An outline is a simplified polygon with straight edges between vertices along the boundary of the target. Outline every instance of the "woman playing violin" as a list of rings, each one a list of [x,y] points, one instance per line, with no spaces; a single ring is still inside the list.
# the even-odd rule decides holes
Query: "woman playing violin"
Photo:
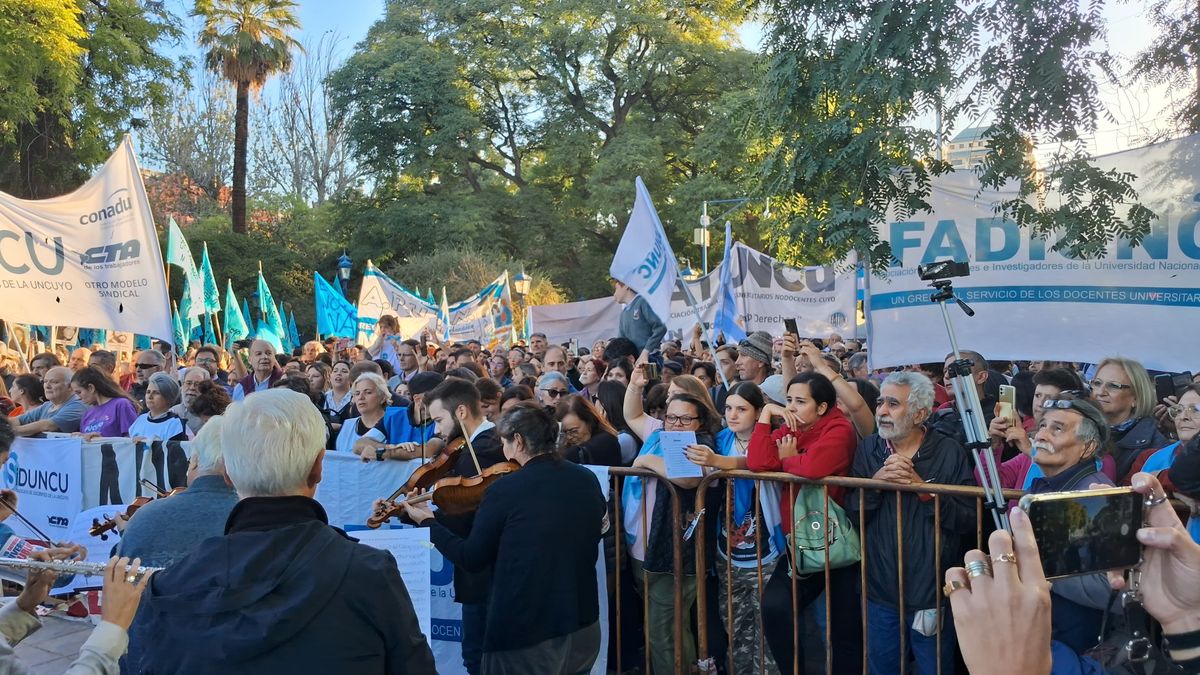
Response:
[[[431,542],[459,571],[478,572],[493,569],[496,582],[489,595],[482,639],[482,673],[576,673],[589,671],[597,656],[600,642],[596,571],[598,545],[607,508],[598,481],[590,470],[561,459],[556,450],[558,426],[553,414],[533,402],[521,402],[501,417],[498,430],[505,458],[520,464],[522,469],[493,483],[477,510],[469,535],[461,536],[442,524],[429,509],[406,502],[403,509],[414,522],[431,528]]]

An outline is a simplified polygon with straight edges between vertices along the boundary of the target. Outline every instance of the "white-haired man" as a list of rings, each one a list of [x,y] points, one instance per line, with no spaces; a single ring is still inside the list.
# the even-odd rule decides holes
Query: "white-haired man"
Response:
[[[849,522],[858,523],[860,510],[865,520],[863,549],[866,553],[869,646],[868,657],[871,673],[899,673],[901,661],[910,657],[900,653],[901,631],[907,631],[906,642],[922,673],[936,673],[939,655],[936,633],[937,581],[961,554],[962,537],[975,529],[976,521],[975,503],[969,498],[944,496],[935,501],[928,495],[902,491],[899,506],[903,540],[903,586],[899,582],[898,502],[894,495],[875,490],[855,490],[848,495],[846,509]],[[905,485],[922,483],[973,484],[970,457],[958,441],[925,426],[935,405],[933,383],[921,373],[894,372],[883,381],[877,412],[878,433],[864,438],[857,448],[851,475]],[[940,657],[943,668],[951,667],[954,641],[951,622],[943,620]],[[934,574],[935,553],[934,506],[940,503],[941,569]],[[904,589],[904,616],[900,615],[899,587]]]
[[[321,479],[326,424],[308,397],[283,387],[257,393],[228,408],[220,433],[227,473],[240,499],[225,522],[224,535],[203,540],[191,554],[153,577],[142,603],[149,643],[141,645],[138,662],[130,664],[132,672],[255,674],[266,672],[307,673],[435,673],[434,662],[392,555],[360,544],[329,525],[323,508],[312,498]]]
[[[181,395],[181,401],[169,410],[184,421],[191,434],[198,434],[205,422],[201,417],[191,412],[190,406],[199,393],[200,383],[207,381],[212,381],[212,377],[209,371],[203,367],[195,366],[186,369],[181,379],[180,385]]]

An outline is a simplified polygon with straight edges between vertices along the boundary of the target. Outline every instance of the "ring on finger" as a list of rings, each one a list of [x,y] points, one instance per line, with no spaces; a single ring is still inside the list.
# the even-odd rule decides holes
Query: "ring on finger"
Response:
[[[1147,496],[1144,503],[1146,508],[1153,508],[1162,504],[1168,501],[1168,499],[1164,492],[1157,495],[1152,494]]]
[[[126,581],[131,584],[136,582],[137,580],[137,576],[138,575],[130,573],[132,574],[128,574],[125,578]]]
[[[969,584],[956,580],[947,580],[943,588],[943,596],[949,598],[952,593],[962,589],[969,588]]]
[[[973,578],[985,576],[992,577],[992,570],[991,563],[985,559],[977,560],[967,561],[964,566],[967,572],[969,578]]]
[[[991,559],[994,564],[1003,563],[1009,563],[1016,564],[1017,560],[1015,553],[1010,552],[991,557]]]

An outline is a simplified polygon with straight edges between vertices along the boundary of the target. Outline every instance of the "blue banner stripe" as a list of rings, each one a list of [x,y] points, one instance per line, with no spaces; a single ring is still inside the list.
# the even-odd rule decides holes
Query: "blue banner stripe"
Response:
[[[959,287],[955,289],[958,296],[967,303],[1016,302],[1041,302],[1200,307],[1200,288],[1145,287],[1129,286],[986,286],[982,287]],[[871,294],[871,312],[908,307],[929,305],[932,291],[927,289],[902,292]]]

